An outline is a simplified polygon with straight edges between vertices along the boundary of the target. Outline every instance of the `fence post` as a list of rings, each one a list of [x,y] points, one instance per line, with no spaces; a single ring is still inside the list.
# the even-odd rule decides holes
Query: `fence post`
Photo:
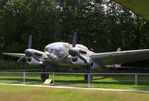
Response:
[[[88,87],[90,87],[91,79],[91,75],[92,74],[88,73]]]
[[[25,80],[26,72],[24,70],[23,75],[23,84],[25,84]]]
[[[135,85],[138,85],[138,76],[136,72],[135,75]]]
[[[55,76],[54,71],[52,76],[53,76],[52,80],[53,78],[53,86],[55,84],[54,77]]]

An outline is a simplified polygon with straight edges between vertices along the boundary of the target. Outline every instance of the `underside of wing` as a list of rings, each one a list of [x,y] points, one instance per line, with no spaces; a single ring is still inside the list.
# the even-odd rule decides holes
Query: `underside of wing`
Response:
[[[138,61],[142,60],[149,59],[149,49],[140,49],[142,50],[138,50],[122,51],[113,52],[97,53],[93,53],[91,56],[91,57],[93,60],[94,61],[101,64],[105,65],[120,64],[131,62]]]
[[[21,53],[2,53],[2,54],[14,57],[18,57],[19,58],[25,56],[25,54]]]

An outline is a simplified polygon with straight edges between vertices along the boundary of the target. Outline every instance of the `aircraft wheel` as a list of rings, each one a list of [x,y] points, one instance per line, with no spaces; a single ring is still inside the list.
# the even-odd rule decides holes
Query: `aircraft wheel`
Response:
[[[41,79],[43,82],[47,79],[49,78],[49,74],[47,73],[41,73]]]

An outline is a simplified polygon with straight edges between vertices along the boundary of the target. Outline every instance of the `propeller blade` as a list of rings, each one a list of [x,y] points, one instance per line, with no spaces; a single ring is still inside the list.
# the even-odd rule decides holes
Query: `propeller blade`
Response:
[[[25,57],[25,55],[21,57],[16,61],[19,62]]]
[[[39,59],[36,55],[32,54],[32,57],[39,62],[41,62]]]
[[[75,47],[77,43],[77,32],[74,32],[72,42],[72,46]]]
[[[85,64],[88,64],[88,61],[78,53],[77,52],[77,56],[83,61],[84,61]]]
[[[32,35],[29,35],[28,44],[28,48],[31,49],[32,47]]]

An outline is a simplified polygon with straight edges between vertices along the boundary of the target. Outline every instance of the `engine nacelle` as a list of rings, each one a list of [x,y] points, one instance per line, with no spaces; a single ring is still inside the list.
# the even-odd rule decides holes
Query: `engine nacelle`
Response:
[[[76,56],[74,57],[72,57],[71,62],[72,64],[79,65],[86,65],[84,63],[81,59]]]
[[[79,57],[75,56],[74,58],[73,56],[71,60],[72,64],[79,65],[86,65],[83,60],[82,61]],[[92,59],[91,59],[88,57],[83,56],[87,61],[90,66],[93,62]]]
[[[27,57],[26,61],[28,64],[35,65],[42,65],[43,63],[36,60],[32,57],[28,58]]]
[[[101,65],[95,62],[93,62],[93,60],[91,58],[87,57],[84,58],[88,61],[88,63],[92,69],[95,69],[101,67]],[[79,58],[76,56],[77,57],[72,57],[71,62],[72,64],[84,66],[87,65],[83,62],[85,61],[83,61]]]

